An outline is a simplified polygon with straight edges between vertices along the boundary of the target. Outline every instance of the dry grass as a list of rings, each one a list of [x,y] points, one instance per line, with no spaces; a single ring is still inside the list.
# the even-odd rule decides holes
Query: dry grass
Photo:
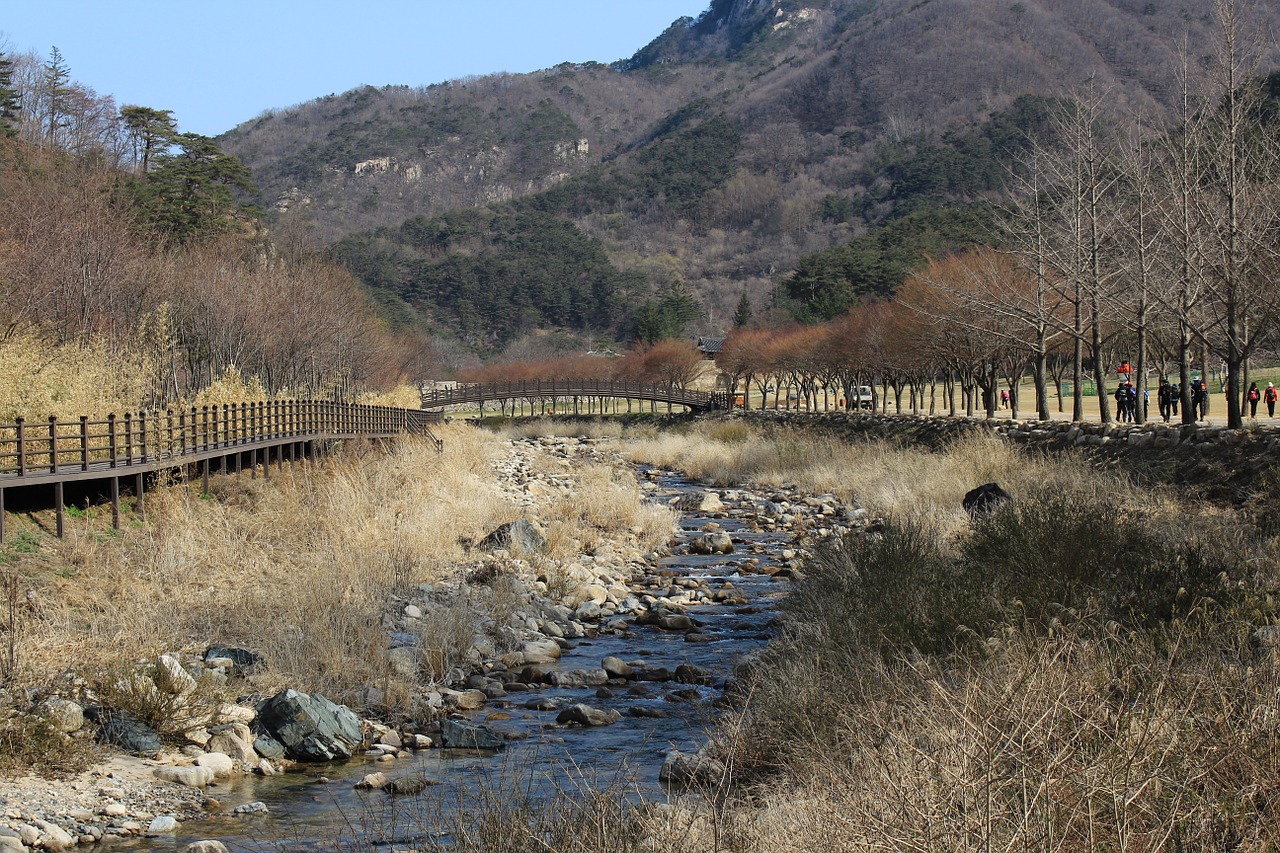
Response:
[[[104,520],[71,525],[66,540],[42,540],[38,552],[15,557],[41,607],[29,617],[21,640],[19,680],[36,680],[73,662],[85,667],[213,642],[251,647],[264,653],[272,669],[263,687],[287,684],[352,702],[365,684],[392,687],[381,615],[388,591],[442,579],[466,556],[460,538],[478,538],[516,512],[491,477],[490,461],[498,444],[478,430],[446,429],[444,455],[417,441],[398,442],[388,453],[352,443],[327,460],[255,480],[245,476],[215,479],[210,497],[180,486],[148,494],[148,520],[116,538],[99,531]]]
[[[992,850],[1081,851],[1104,850],[1270,850],[1280,839],[1271,811],[1280,793],[1280,761],[1273,747],[1280,720],[1275,708],[1280,695],[1274,662],[1256,659],[1239,624],[1212,622],[1193,628],[1181,622],[1158,634],[1097,636],[1062,625],[1051,637],[1011,628],[988,642],[987,655],[956,670],[926,659],[879,664],[841,684],[847,707],[836,722],[837,738],[767,790],[768,810],[740,824],[750,850]]]
[[[849,441],[795,429],[764,430],[735,421],[632,439],[627,449],[632,460],[684,471],[692,477],[725,486],[748,483],[770,488],[790,484],[809,494],[829,492],[856,503],[875,515],[917,515],[930,518],[944,532],[957,530],[965,523],[961,503],[964,493],[983,483],[997,481],[1015,497],[1050,483],[1056,489],[1071,491],[1099,488],[1099,482],[1085,464],[1028,456],[994,435],[976,434],[963,438],[941,452],[901,447],[882,440]],[[1158,498],[1134,488],[1119,475],[1103,486],[1140,506]]]
[[[593,551],[609,542],[620,531],[626,531],[635,536],[643,550],[652,550],[667,544],[676,521],[675,512],[670,507],[645,502],[631,477],[620,477],[616,467],[602,464],[587,464],[577,472],[576,481],[570,492],[553,501],[545,512],[549,550],[552,555],[563,558],[587,551]]]
[[[0,340],[0,423],[11,423],[20,416],[30,420],[44,419],[53,414],[63,419],[137,410],[146,398],[155,374],[154,365],[141,354],[118,351],[104,342],[55,344],[45,335],[19,331]]]

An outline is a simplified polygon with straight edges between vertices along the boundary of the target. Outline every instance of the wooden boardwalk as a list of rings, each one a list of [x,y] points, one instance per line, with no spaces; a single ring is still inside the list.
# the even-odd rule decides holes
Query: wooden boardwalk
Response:
[[[423,409],[441,409],[451,405],[480,404],[492,401],[526,400],[543,402],[581,398],[608,398],[649,401],[679,405],[694,411],[704,411],[728,408],[730,401],[727,393],[692,390],[675,385],[657,385],[608,380],[529,380],[525,381],[478,384],[459,384],[451,388],[424,392],[422,396]]]
[[[224,473],[238,473],[247,466],[255,476],[259,466],[268,478],[273,461],[279,471],[285,463],[315,456],[335,440],[354,438],[388,438],[407,434],[424,436],[440,449],[442,444],[429,427],[438,417],[425,411],[313,401],[271,401],[109,416],[104,420],[60,421],[52,416],[47,422],[0,424],[0,542],[4,541],[4,499],[6,489],[52,486],[58,536],[64,535],[64,484],[80,481],[109,481],[114,527],[120,528],[120,480],[125,480],[135,499],[137,512],[144,513],[145,477],[167,470],[197,471],[207,492],[212,467]]]

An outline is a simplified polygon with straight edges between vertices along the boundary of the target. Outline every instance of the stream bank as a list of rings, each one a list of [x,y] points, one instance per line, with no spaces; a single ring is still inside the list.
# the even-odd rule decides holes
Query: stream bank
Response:
[[[650,502],[679,511],[678,530],[669,549],[641,552],[631,537],[605,542],[594,536],[575,561],[543,561],[532,547],[495,547],[447,583],[396,591],[385,617],[390,655],[410,664],[422,656],[423,623],[455,612],[459,600],[487,608],[444,680],[422,685],[417,697],[431,718],[364,720],[362,742],[353,760],[330,764],[292,763],[264,756],[269,774],[246,772],[253,756],[239,756],[232,772],[199,789],[182,789],[187,808],[163,814],[149,804],[113,806],[117,785],[80,783],[80,800],[33,803],[2,789],[9,826],[56,826],[83,844],[104,837],[112,848],[159,849],[212,838],[240,848],[272,847],[272,837],[319,843],[353,830],[352,823],[385,827],[411,810],[415,800],[450,801],[460,789],[502,784],[515,773],[553,791],[570,773],[596,781],[620,778],[646,796],[660,795],[664,763],[678,775],[699,766],[677,756],[696,755],[736,662],[769,639],[774,601],[786,589],[785,579],[801,570],[808,543],[862,524],[861,514],[828,496],[806,497],[789,490],[705,489],[666,471],[642,470],[638,481]],[[540,438],[515,440],[495,472],[540,537],[539,509],[549,496],[572,493],[580,462],[605,463],[630,473],[610,440]],[[492,731],[504,747],[501,755],[450,745],[461,722],[476,736]],[[180,752],[162,755],[141,768],[188,764],[206,751],[193,742]],[[354,787],[376,771],[414,794],[397,795]],[[31,840],[48,848],[58,840],[49,832]],[[207,820],[191,820],[196,805],[212,813]]]

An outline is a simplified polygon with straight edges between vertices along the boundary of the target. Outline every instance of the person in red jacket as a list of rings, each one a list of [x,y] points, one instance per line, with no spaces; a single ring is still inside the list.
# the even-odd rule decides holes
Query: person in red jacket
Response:
[[[1256,411],[1258,403],[1261,397],[1261,393],[1257,386],[1256,381],[1251,383],[1246,395],[1250,411],[1249,417],[1256,418]]]
[[[1273,383],[1268,382],[1267,387],[1264,393],[1263,398],[1268,410],[1268,416],[1274,418],[1275,416],[1275,409],[1277,398],[1277,391]]]

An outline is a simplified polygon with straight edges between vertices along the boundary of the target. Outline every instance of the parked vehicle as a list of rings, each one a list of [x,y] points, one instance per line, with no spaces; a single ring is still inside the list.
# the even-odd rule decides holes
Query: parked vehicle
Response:
[[[874,405],[874,397],[871,386],[859,386],[856,390],[856,394],[850,402],[850,408],[867,409],[873,409]]]

